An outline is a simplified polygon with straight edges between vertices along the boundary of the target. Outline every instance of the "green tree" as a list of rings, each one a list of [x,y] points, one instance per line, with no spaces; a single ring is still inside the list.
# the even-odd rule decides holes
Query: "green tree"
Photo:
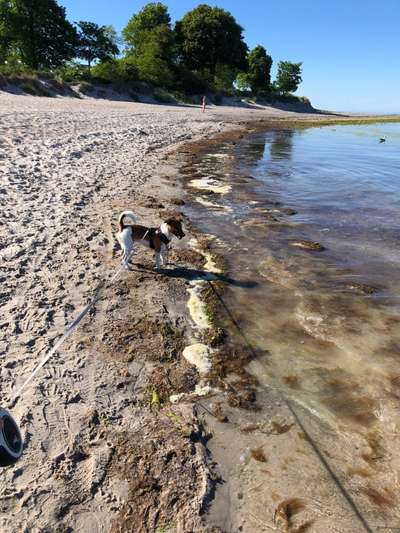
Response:
[[[96,23],[84,21],[81,21],[77,24],[78,28],[78,45],[76,51],[76,56],[81,59],[87,61],[89,75],[91,71],[91,64],[97,59],[104,61],[111,58],[119,53],[119,49],[115,41],[114,34],[110,34],[110,27],[97,25]]]
[[[66,60],[70,59],[74,56],[77,36],[76,31],[71,23],[66,20],[65,8],[58,5],[56,0],[2,0],[0,7],[0,43],[1,53],[4,54],[11,49],[18,54],[24,63],[33,69],[58,67]]]
[[[2,64],[6,60],[10,53],[13,40],[13,36],[12,31],[14,25],[12,20],[13,14],[10,0],[0,0],[0,61]]]
[[[216,66],[214,75],[213,84],[216,91],[220,91],[229,92],[233,89],[233,83],[236,77],[237,73],[237,69],[232,69],[234,68],[224,64],[220,64]]]
[[[171,27],[171,22],[167,7],[161,3],[149,3],[140,11],[131,18],[123,31],[123,36],[128,46],[126,57],[130,57],[130,62],[134,63],[141,79],[160,85],[171,86],[174,80],[174,60],[175,56],[174,37]]]
[[[117,32],[113,26],[111,25],[105,25],[107,26],[103,26],[104,30],[104,35],[114,44],[117,49],[118,47],[118,52],[113,55],[117,55],[120,51],[121,47],[122,47],[124,42],[122,37]]]
[[[251,87],[248,75],[246,72],[239,72],[234,83],[238,90],[242,92],[246,92],[251,91]]]
[[[247,79],[253,93],[263,90],[267,92],[270,88],[271,80],[270,74],[272,63],[272,58],[266,52],[265,48],[259,44],[248,54],[248,68]]]
[[[301,69],[302,63],[292,63],[288,61],[282,61],[278,63],[278,69],[275,84],[279,92],[284,93],[291,92],[295,92],[302,81],[302,71]]]
[[[136,64],[131,56],[125,56],[127,57],[119,58],[118,62],[120,74],[123,80],[128,81],[136,81],[139,79],[138,70]]]
[[[169,15],[167,6],[159,2],[152,2],[144,6],[140,12],[132,16],[122,33],[125,41],[131,48],[138,49],[149,39],[152,31],[160,27],[171,29],[171,20]]]
[[[199,71],[208,68],[213,75],[219,65],[225,65],[242,70],[247,69],[246,60],[247,48],[242,35],[243,29],[229,12],[217,7],[211,7],[205,4],[201,4],[186,14],[181,20],[176,23],[175,30],[180,60],[191,70]]]

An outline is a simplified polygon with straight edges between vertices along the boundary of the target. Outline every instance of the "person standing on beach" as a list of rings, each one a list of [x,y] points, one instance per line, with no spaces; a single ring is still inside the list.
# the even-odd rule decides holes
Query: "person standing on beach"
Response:
[[[204,113],[206,109],[207,101],[207,99],[205,95],[202,98],[202,112]]]

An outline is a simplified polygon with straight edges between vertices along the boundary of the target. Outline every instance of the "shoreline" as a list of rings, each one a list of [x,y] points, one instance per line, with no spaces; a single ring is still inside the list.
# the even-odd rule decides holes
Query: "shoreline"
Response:
[[[212,531],[201,519],[216,484],[214,468],[206,454],[207,432],[199,417],[199,407],[190,402],[174,405],[167,403],[171,394],[189,394],[199,382],[198,371],[183,358],[184,348],[201,342],[203,334],[194,328],[187,309],[188,288],[193,280],[193,269],[204,267],[207,257],[187,244],[174,248],[176,260],[186,272],[185,276],[154,276],[151,254],[139,251],[140,272],[123,276],[116,286],[108,287],[91,320],[85,322],[62,353],[53,360],[13,410],[28,438],[25,454],[18,465],[8,470],[0,487],[0,523],[5,531],[10,527],[9,514],[14,515],[13,527],[24,527],[28,521],[36,521],[43,528],[65,523],[77,529],[154,531],[158,527]],[[45,352],[85,301],[100,278],[119,262],[114,236],[117,212],[133,204],[141,219],[155,224],[179,209],[185,194],[176,180],[176,169],[184,155],[200,146],[237,138],[272,124],[285,127],[333,124],[346,119],[275,117],[249,118],[244,111],[214,109],[204,118],[197,108],[181,109],[166,106],[130,105],[101,102],[71,102],[41,103],[30,97],[13,97],[6,121],[23,103],[27,106],[11,126],[2,123],[7,160],[5,195],[9,196],[4,221],[9,233],[1,235],[9,277],[4,304],[2,397],[9,395],[14,379],[21,380],[31,369],[37,353]],[[21,230],[11,217],[11,205],[22,224]],[[217,408],[213,424],[224,424]],[[361,119],[378,123],[377,116]],[[53,230],[47,235],[46,224],[52,224]],[[32,255],[32,259],[25,257],[24,246]],[[228,418],[238,416],[233,409]]]

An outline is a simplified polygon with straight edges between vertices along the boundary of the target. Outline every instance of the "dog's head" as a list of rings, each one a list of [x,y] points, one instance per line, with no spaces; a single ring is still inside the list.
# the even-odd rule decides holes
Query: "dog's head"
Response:
[[[167,225],[170,232],[172,234],[179,239],[181,239],[186,236],[185,235],[184,231],[183,233],[182,225],[181,221],[173,219],[169,219],[164,223]]]

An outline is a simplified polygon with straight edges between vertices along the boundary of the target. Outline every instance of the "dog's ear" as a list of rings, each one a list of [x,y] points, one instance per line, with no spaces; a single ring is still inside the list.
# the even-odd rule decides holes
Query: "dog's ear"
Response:
[[[170,223],[172,221],[178,221],[182,222],[184,218],[184,214],[179,211],[175,211],[165,210],[167,211],[160,212],[160,216],[164,219],[166,223]]]
[[[181,218],[169,218],[169,219],[164,222],[172,227],[181,226],[183,220],[182,216]]]

